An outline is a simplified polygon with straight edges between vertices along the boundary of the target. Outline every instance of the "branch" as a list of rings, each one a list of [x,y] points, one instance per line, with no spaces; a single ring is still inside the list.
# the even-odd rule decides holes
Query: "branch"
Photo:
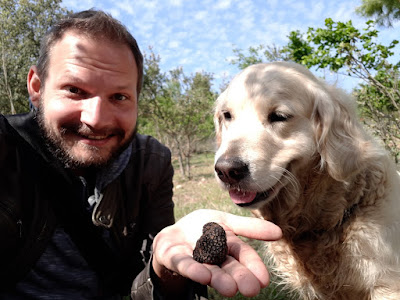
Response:
[[[363,72],[357,70],[357,68],[353,68],[349,67],[350,71],[357,75],[360,78],[375,86],[379,91],[387,97],[389,98],[393,105],[398,111],[400,110],[395,98],[389,90],[371,74],[369,70],[361,60],[355,57],[352,53],[348,52],[349,55],[351,59],[352,60],[359,66]],[[400,95],[400,91],[396,91],[398,95]]]

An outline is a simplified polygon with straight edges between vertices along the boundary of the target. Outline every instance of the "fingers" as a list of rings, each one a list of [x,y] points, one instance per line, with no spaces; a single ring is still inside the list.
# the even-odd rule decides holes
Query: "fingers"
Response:
[[[228,227],[232,229],[235,234],[238,235],[254,239],[268,241],[272,241],[279,240],[282,236],[282,232],[280,228],[276,225],[271,222],[262,219],[251,217],[246,217],[238,216],[231,214],[226,214],[225,223]]]
[[[216,265],[212,265],[204,264],[209,270],[211,274],[211,279],[209,283],[209,287],[210,286],[216,290],[223,296],[228,297],[232,297],[237,293],[238,289],[235,279],[222,268]],[[231,258],[227,258],[227,260],[230,259]]]
[[[245,267],[252,272],[252,273],[259,282],[259,283],[262,288],[268,286],[269,282],[269,274],[264,262],[260,257],[258,253],[249,245],[244,242],[239,238],[231,233],[228,235],[229,243],[229,254],[233,257]]]
[[[243,296],[248,297],[253,297],[260,293],[260,289],[264,286],[261,286],[258,280],[251,271],[237,261],[237,260],[230,256],[228,256],[226,260],[221,267],[214,265],[205,265],[208,267],[212,274],[211,280],[209,285],[219,292],[223,296],[228,297],[232,297],[239,291]]]
[[[179,230],[176,230],[173,226],[169,226],[162,231],[155,237],[153,244],[154,253],[153,254],[153,268],[156,274],[160,277],[162,276],[164,268],[177,273],[187,278],[205,285],[209,284],[211,277],[210,271],[203,265],[195,261],[192,257],[192,253],[193,249],[191,245],[187,243],[176,241],[182,241],[182,236]]]
[[[259,293],[261,288],[260,284],[258,280],[251,271],[235,259],[229,256],[228,257],[222,268],[225,272],[231,276],[237,285],[237,289],[243,296],[247,297],[251,297],[255,296]]]
[[[206,209],[199,209],[187,215],[176,223],[179,223],[187,228],[191,228],[198,230],[192,232],[197,238],[201,235],[201,226],[208,222],[213,221],[218,223],[223,226],[225,230],[232,230],[235,234],[254,239],[268,241],[272,241],[280,239],[282,236],[282,232],[280,228],[271,222],[261,219],[253,217],[247,217],[239,216],[219,211]]]
[[[189,214],[181,219],[175,224],[165,228],[155,237],[153,245],[154,252],[153,259],[153,268],[158,276],[162,276],[162,270],[166,268],[183,276],[204,285],[209,285],[214,288],[222,295],[228,297],[234,296],[238,291],[246,297],[252,297],[257,295],[263,287],[267,286],[269,282],[269,274],[263,261],[252,247],[240,239],[237,235],[259,240],[272,241],[281,238],[282,234],[281,229],[272,223],[261,219],[237,216],[231,214],[213,210],[199,210]],[[203,225],[211,221],[216,222],[223,226],[227,234],[228,254],[227,259],[221,266],[202,264],[195,261],[192,256],[194,246],[197,240],[201,235]]]

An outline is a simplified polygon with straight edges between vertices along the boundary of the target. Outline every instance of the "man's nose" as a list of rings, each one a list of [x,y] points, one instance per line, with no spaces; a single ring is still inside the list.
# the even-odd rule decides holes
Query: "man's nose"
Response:
[[[107,99],[100,97],[94,97],[92,98],[86,99],[82,101],[81,122],[94,128],[104,127],[108,125],[111,119],[111,112]]]

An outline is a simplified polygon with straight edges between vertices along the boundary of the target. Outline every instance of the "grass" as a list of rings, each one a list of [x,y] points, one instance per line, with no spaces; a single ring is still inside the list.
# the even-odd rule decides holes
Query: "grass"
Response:
[[[197,154],[192,161],[192,171],[193,179],[189,181],[185,180],[179,172],[178,162],[173,160],[173,164],[176,171],[174,178],[174,190],[175,216],[177,220],[194,210],[202,208],[214,209],[242,216],[251,216],[251,213],[247,210],[242,209],[232,203],[227,192],[220,189],[214,177],[213,164],[214,157],[213,153]],[[278,278],[271,276],[271,283],[268,288],[263,289],[259,295],[250,299],[259,300],[293,300],[295,299],[285,292],[279,282]],[[265,257],[263,242],[245,239],[259,253],[260,257]],[[218,294],[214,289],[209,287],[209,300],[216,300],[229,299]],[[249,299],[239,294],[230,299],[238,300]]]
[[[188,181],[180,174],[176,160],[173,163],[175,171],[174,180],[174,190],[175,216],[177,220],[194,210],[202,208],[206,208],[215,209],[241,215],[251,216],[250,212],[241,209],[233,204],[230,200],[228,194],[219,187],[214,177],[213,164],[213,154],[209,153],[194,156],[192,162],[192,173],[193,179]]]

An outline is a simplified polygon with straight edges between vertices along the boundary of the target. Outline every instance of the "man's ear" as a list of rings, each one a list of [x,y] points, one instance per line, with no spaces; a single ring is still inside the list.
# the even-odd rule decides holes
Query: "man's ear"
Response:
[[[38,75],[37,68],[36,66],[31,66],[27,78],[27,87],[31,102],[36,107],[40,106],[39,105],[40,96],[41,92],[41,81]]]

